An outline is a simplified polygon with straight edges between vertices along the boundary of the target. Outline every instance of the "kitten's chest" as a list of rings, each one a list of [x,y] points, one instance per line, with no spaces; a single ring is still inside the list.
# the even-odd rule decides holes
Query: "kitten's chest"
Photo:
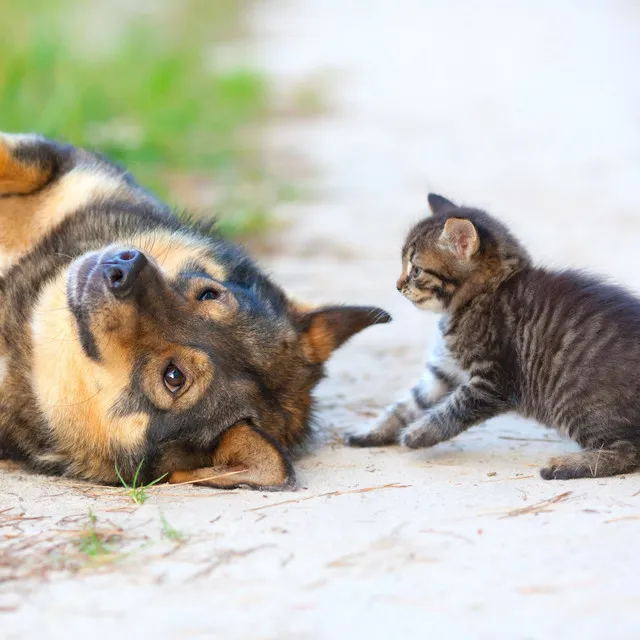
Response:
[[[481,322],[468,322],[455,331],[444,332],[444,342],[445,348],[451,359],[460,370],[468,374],[472,367],[495,360],[495,344]]]
[[[469,378],[468,371],[463,367],[461,362],[454,354],[451,348],[450,337],[438,332],[435,341],[431,349],[428,362],[431,367],[436,369],[443,375],[458,384],[466,382]]]
[[[467,374],[478,359],[482,359],[482,353],[476,348],[472,348],[471,346],[452,339],[453,340],[448,341],[450,357],[460,371]]]

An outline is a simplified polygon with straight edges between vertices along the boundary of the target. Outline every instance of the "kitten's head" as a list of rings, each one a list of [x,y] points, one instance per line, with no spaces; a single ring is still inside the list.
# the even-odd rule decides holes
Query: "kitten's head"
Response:
[[[429,193],[428,200],[432,215],[418,223],[409,233],[402,250],[402,272],[397,283],[398,290],[418,308],[443,313],[461,294],[467,298],[483,287],[497,285],[513,273],[529,263],[529,256],[504,225],[481,210],[458,206],[441,196]]]

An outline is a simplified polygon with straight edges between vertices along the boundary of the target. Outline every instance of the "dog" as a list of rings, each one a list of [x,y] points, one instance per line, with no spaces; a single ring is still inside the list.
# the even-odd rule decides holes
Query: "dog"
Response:
[[[0,455],[19,461],[36,472],[66,476],[107,484],[164,479],[171,483],[192,482],[219,488],[290,489],[295,487],[294,457],[311,437],[314,405],[312,391],[323,376],[325,363],[336,348],[365,327],[390,321],[390,315],[376,307],[346,306],[307,307],[292,300],[238,247],[219,236],[213,227],[178,219],[172,210],[136,183],[131,174],[99,154],[32,134],[0,134]]]

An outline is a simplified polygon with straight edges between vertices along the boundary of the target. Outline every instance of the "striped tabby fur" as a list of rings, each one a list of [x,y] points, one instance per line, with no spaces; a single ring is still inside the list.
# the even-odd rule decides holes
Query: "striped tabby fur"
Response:
[[[472,426],[511,410],[554,428],[581,445],[584,451],[551,459],[540,475],[547,480],[607,476],[634,471],[640,464],[640,301],[623,289],[574,271],[553,272],[534,267],[527,253],[500,222],[480,210],[461,207],[431,193],[429,201],[433,214],[411,230],[403,249],[403,269],[397,288],[419,308],[442,312],[440,340],[421,380],[403,399],[387,409],[376,424],[346,437],[352,446],[380,446],[399,442],[411,448],[429,447],[452,438]]]

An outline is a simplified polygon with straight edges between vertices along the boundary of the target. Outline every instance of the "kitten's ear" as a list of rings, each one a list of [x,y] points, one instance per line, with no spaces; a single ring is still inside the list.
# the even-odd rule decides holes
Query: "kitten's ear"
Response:
[[[428,203],[430,207],[433,214],[437,214],[447,210],[454,209],[458,207],[452,202],[440,195],[432,193],[428,193]]]
[[[476,228],[470,220],[458,218],[448,218],[445,223],[444,228],[440,237],[440,244],[457,255],[460,259],[469,260],[479,249],[479,237]]]
[[[385,311],[376,307],[342,306],[320,308],[312,311],[294,312],[294,319],[298,327],[303,354],[310,363],[319,364],[327,361],[333,351],[339,347],[355,334],[372,325],[390,322],[392,317]]]

